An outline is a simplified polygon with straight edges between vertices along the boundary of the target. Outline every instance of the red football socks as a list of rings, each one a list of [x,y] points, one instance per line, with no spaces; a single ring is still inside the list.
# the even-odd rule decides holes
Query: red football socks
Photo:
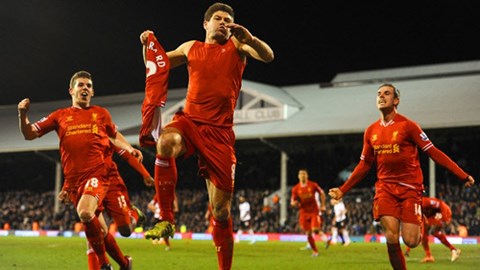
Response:
[[[399,243],[387,243],[387,245],[388,253],[391,265],[392,266],[394,270],[406,270],[406,263]]]
[[[219,269],[226,270],[230,270],[232,265],[233,249],[234,242],[232,221],[230,217],[227,221],[219,221],[213,218],[213,230],[212,235],[214,243],[216,247]]]
[[[424,235],[422,239],[422,245],[424,250],[427,257],[431,256],[431,249],[430,251],[428,240],[429,242],[428,235]]]
[[[104,243],[104,238],[100,223],[97,217],[95,216],[89,221],[84,223],[84,229],[85,233],[90,245],[93,249],[98,257],[100,265],[104,264],[109,263],[109,261],[106,255],[106,251]]]
[[[106,252],[120,265],[124,265],[122,266],[127,267],[128,262],[118,246],[118,245],[114,237],[109,233],[108,233],[104,240],[105,244]],[[89,249],[87,250],[88,262],[88,269],[91,270],[100,270],[100,264],[97,256],[94,250],[89,245]]]
[[[315,241],[314,237],[311,235],[310,234],[307,238],[308,242],[310,245],[310,246],[314,252],[318,253],[318,251]]]
[[[88,265],[88,270],[100,270],[100,265],[97,257],[94,250],[90,247],[89,248],[87,251]]]
[[[433,235],[440,240],[440,242],[451,250],[455,250],[455,247],[451,245],[451,244],[448,240],[443,232],[435,232]]]
[[[119,247],[114,237],[109,233],[107,233],[107,235],[104,240],[105,244],[105,247],[108,254],[113,259],[117,262],[120,266],[127,267],[128,263],[128,262]]]
[[[160,220],[168,221],[173,224],[174,224],[173,204],[175,196],[175,189],[177,181],[177,170],[176,165],[175,158],[164,158],[157,155],[155,162],[155,166],[154,175],[155,185],[157,200],[159,202],[160,214]]]

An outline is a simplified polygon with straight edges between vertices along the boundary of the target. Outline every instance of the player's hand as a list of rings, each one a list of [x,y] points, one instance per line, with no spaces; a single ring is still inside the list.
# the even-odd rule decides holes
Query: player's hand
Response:
[[[235,36],[236,39],[243,43],[248,44],[254,39],[252,34],[244,27],[238,24],[232,23],[226,25],[230,30],[233,36]]]
[[[469,175],[466,180],[465,186],[468,187],[472,187],[474,185],[475,181],[473,177]]]
[[[152,33],[153,35],[153,31],[149,30],[145,30],[145,31],[141,33],[140,37],[140,41],[142,45],[146,45],[146,42],[147,44],[149,34]]]
[[[150,175],[149,177],[142,179],[144,180],[144,184],[149,187],[152,187],[154,184],[154,180]]]
[[[331,188],[329,191],[329,196],[336,200],[340,200],[343,196],[343,192],[338,188]]]
[[[26,99],[21,100],[18,104],[17,108],[19,113],[24,114],[28,112],[29,110],[30,105],[30,101],[29,98],[24,98]]]
[[[60,202],[65,203],[67,203],[69,201],[68,192],[64,190],[61,190],[57,196],[57,198]]]
[[[437,220],[441,220],[443,218],[442,213],[436,213],[434,218]]]
[[[298,200],[293,201],[291,202],[291,206],[296,208],[300,208],[301,204]]]

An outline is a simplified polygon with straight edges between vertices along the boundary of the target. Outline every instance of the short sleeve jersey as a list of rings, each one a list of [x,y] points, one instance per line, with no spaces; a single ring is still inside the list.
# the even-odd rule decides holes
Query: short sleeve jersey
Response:
[[[427,136],[417,124],[400,114],[396,114],[393,120],[386,124],[384,124],[379,120],[375,122],[366,129],[364,136],[364,144],[361,156],[361,159],[370,162],[375,162],[377,171],[377,177],[379,182],[393,182],[400,183],[404,185],[423,190],[423,178],[419,160],[418,149],[419,147],[423,152],[434,146]]]
[[[193,44],[188,53],[188,62],[189,82],[188,89],[184,111],[189,117],[195,121],[212,125],[226,127],[233,126],[234,111],[241,87],[243,73],[246,63],[239,55],[236,47],[230,38],[225,44],[208,44],[203,42],[197,41]]]
[[[113,124],[110,113],[104,108],[97,106],[91,106],[84,109],[74,107],[59,109],[55,111],[48,116],[34,123],[39,135],[42,136],[50,131],[55,130],[59,138],[60,151],[64,174],[66,179],[70,179],[72,176],[81,175],[98,170],[105,172],[104,155],[110,143],[109,137],[114,137],[116,133],[116,126]]]
[[[305,213],[313,213],[318,214],[319,208],[315,197],[315,193],[323,193],[323,189],[316,183],[312,181],[308,180],[304,186],[300,183],[296,184],[292,189],[291,196],[291,200],[294,201],[298,200],[300,203],[300,214]]]
[[[441,213],[442,215],[442,219],[448,222],[451,220],[452,215],[451,208],[443,201],[439,199],[435,198],[427,197],[423,197],[422,200],[422,211],[425,215],[428,218],[435,217],[436,213]]]

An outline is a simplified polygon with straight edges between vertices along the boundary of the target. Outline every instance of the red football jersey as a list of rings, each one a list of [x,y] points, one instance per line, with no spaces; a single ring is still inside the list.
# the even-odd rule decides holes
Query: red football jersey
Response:
[[[414,122],[402,115],[397,113],[392,121],[384,125],[380,120],[375,122],[366,129],[364,136],[364,143],[361,158],[366,161],[374,161],[377,171],[377,176],[379,183],[384,182],[395,182],[410,187],[423,190],[423,178],[419,160],[418,147],[424,152],[434,145],[419,126]]]
[[[110,144],[109,137],[115,137],[116,133],[116,126],[113,124],[110,113],[104,108],[97,106],[91,106],[84,109],[74,107],[59,109],[53,112],[48,116],[34,123],[34,124],[40,136],[54,130],[58,133],[61,157],[65,179],[75,179],[74,176],[83,175],[98,170],[106,174],[106,167],[104,161],[104,153]],[[68,186],[77,183],[64,183]]]
[[[434,217],[438,214],[436,213],[442,213],[441,218],[438,220],[442,220],[448,223],[451,221],[452,213],[450,207],[443,201],[439,199],[430,197],[423,197],[422,200],[422,210],[424,215],[428,218],[436,218]]]
[[[232,40],[228,40],[224,45],[218,44],[209,44],[197,41],[193,44],[188,53],[188,64],[189,80],[188,91],[184,111],[192,120],[217,126],[232,126],[234,111],[241,87],[243,73],[246,63],[239,55],[237,49]]]
[[[291,202],[298,200],[300,203],[300,214],[305,213],[312,213],[319,214],[319,208],[315,197],[315,193],[320,193],[318,194],[324,193],[323,189],[316,183],[312,181],[308,180],[304,186],[300,183],[296,184],[292,189],[291,194]]]

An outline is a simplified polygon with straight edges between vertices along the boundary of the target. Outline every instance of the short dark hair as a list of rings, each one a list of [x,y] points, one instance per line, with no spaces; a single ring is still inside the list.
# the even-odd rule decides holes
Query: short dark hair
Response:
[[[73,88],[77,79],[80,78],[85,78],[91,80],[92,80],[92,76],[89,72],[85,71],[78,71],[71,77],[70,82],[70,88]]]
[[[386,86],[391,87],[394,91],[394,98],[400,98],[400,90],[393,85],[394,84],[388,83],[384,83],[377,88],[379,89]]]
[[[234,11],[232,7],[224,3],[217,2],[217,3],[212,4],[206,11],[204,15],[204,19],[205,21],[209,21],[215,12],[219,11],[223,11],[227,13],[234,19]]]
[[[301,167],[297,170],[300,171],[304,171],[308,173],[308,169],[305,167]]]

